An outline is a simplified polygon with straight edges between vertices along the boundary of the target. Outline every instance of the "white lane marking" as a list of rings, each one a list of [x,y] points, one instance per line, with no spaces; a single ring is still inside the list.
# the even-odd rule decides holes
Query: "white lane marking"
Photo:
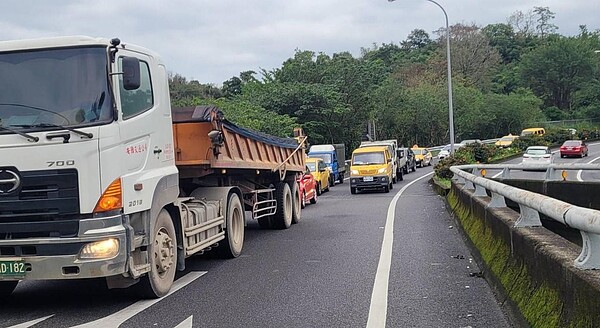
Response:
[[[582,174],[583,170],[579,170],[577,174],[577,180],[579,181],[583,181],[582,176]],[[588,164],[590,164],[599,159],[600,159],[600,157],[596,157],[598,158],[595,158],[588,162]]]
[[[207,273],[207,271],[200,271],[198,272],[191,272],[175,281],[169,293],[162,298],[149,300],[141,300],[115,313],[103,318],[87,323],[73,327],[74,328],[92,328],[96,327],[111,328],[117,328],[124,322],[158,302],[165,299],[169,296],[183,287],[184,287],[203,275]]]
[[[384,234],[380,256],[372,293],[367,324],[367,328],[385,328],[387,316],[388,284],[392,258],[393,232],[394,228],[395,212],[395,208],[398,200],[404,191],[410,186],[420,180],[433,174],[435,172],[430,172],[412,181],[399,190],[390,203],[388,209],[386,222],[384,230]]]
[[[26,328],[30,327],[47,319],[48,319],[55,315],[53,314],[48,316],[33,320],[27,322],[12,326],[8,327],[9,328]]]
[[[192,315],[182,322],[175,327],[173,328],[192,328],[193,326],[193,315]]]

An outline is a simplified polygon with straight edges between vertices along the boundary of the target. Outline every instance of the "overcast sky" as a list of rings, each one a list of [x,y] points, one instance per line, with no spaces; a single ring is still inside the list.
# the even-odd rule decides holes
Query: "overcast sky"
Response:
[[[433,38],[433,31],[445,25],[443,11],[427,0],[397,0],[391,3],[386,0],[166,0],[82,0],[78,1],[56,0],[0,0],[0,40],[4,40],[71,35],[84,35],[109,38],[118,37],[125,43],[132,43],[151,49],[160,54],[170,71],[201,82],[219,85],[233,76],[238,76],[241,71],[278,68],[287,59],[293,56],[296,49],[323,52],[329,55],[349,50],[355,57],[360,56],[360,49],[370,47],[375,43],[397,43],[405,39],[413,29],[424,29]],[[557,15],[553,23],[559,27],[558,32],[564,35],[576,35],[580,25],[587,25],[589,31],[600,29],[599,0],[437,0],[446,10],[451,25],[456,23],[475,24],[482,26],[493,23],[506,23],[508,17],[517,10],[527,12],[535,6],[548,7]]]

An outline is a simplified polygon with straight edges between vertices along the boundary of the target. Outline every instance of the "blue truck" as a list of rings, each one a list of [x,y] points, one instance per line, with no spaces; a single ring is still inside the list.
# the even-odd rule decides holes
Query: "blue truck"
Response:
[[[345,144],[324,144],[322,145],[312,145],[309,150],[308,157],[315,158],[321,158],[325,162],[332,173],[332,179],[331,184],[333,187],[335,180],[342,184],[344,181],[344,177],[346,169],[345,164]]]

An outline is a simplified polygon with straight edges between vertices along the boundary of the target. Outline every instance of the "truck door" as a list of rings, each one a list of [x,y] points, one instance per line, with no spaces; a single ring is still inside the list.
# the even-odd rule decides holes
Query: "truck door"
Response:
[[[172,125],[168,84],[165,67],[154,58],[137,52],[119,49],[115,63],[115,71],[120,73],[116,77],[118,86],[115,91],[115,96],[118,109],[118,129],[119,139],[116,151],[106,152],[104,157],[114,157],[100,159],[104,162],[117,162],[118,168],[112,168],[120,171],[123,195],[123,207],[125,214],[139,212],[150,208],[157,185],[164,182],[165,177],[170,181],[167,185],[177,185],[177,172],[174,161]],[[125,57],[136,57],[139,61],[139,69],[140,85],[138,89],[126,90],[123,83],[124,67],[124,61]],[[108,172],[103,177],[108,180],[113,179],[114,173]]]

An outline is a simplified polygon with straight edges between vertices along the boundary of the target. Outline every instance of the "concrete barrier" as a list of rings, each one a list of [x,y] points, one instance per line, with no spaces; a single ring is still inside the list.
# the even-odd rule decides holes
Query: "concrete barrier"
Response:
[[[575,267],[573,260],[579,256],[581,248],[543,227],[516,228],[515,224],[520,214],[507,207],[489,207],[491,197],[474,197],[475,191],[463,188],[463,184],[453,181],[451,189],[447,197],[449,206],[455,214],[475,256],[485,270],[485,276],[504,298],[518,325],[537,327],[600,327],[600,272],[596,270],[581,270]]]

